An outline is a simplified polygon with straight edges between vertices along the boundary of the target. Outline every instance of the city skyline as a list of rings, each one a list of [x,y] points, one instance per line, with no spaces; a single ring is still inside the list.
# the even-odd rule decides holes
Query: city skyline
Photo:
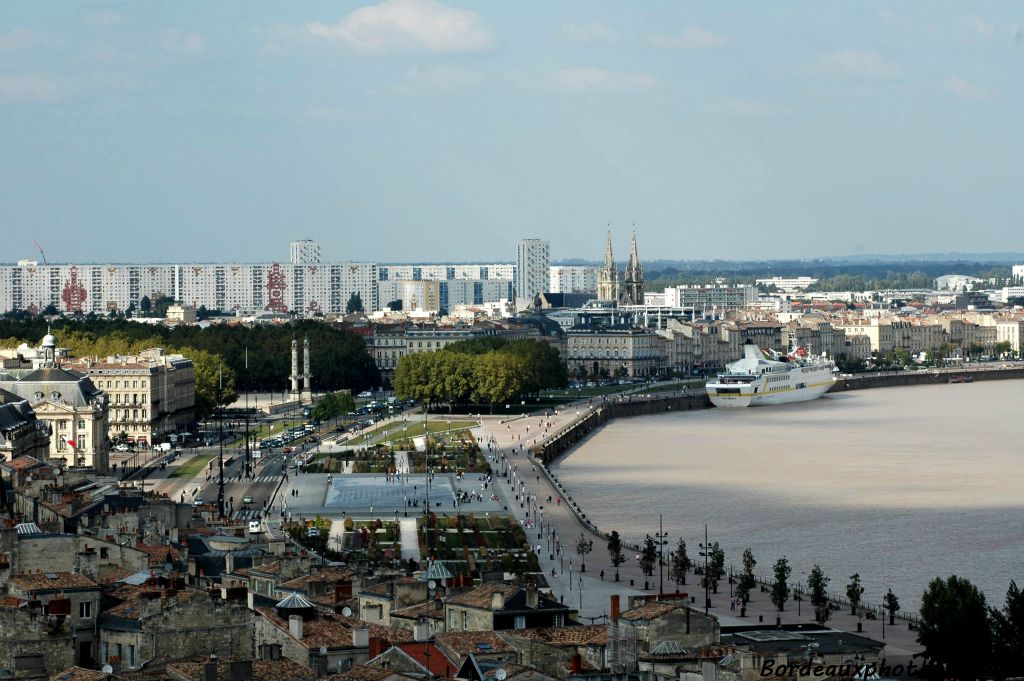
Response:
[[[807,258],[922,252],[1024,250],[1019,224],[1024,215],[1022,134],[1016,121],[1023,93],[1015,74],[1024,46],[1024,13],[1006,3],[842,6],[736,7],[712,5],[566,3],[536,7],[390,0],[378,3],[310,3],[300,7],[183,3],[168,7],[109,4],[11,6],[0,23],[0,115],[8,131],[0,155],[7,261],[37,257],[37,240],[51,262],[283,262],[279,245],[299,236],[319,241],[328,262],[506,262],[514,260],[517,240],[538,236],[551,242],[551,261],[601,261],[603,229],[609,222],[620,243],[635,222],[645,253],[678,260]]]

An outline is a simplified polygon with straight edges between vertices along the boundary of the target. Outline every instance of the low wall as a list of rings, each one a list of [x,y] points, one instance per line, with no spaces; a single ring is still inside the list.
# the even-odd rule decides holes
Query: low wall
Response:
[[[707,408],[712,405],[702,388],[698,391],[687,391],[654,396],[647,398],[628,396],[594,405],[577,420],[551,436],[542,444],[531,447],[530,454],[547,465],[562,453],[575,445],[595,429],[615,418],[637,416],[674,411],[686,411],[699,408]]]
[[[948,383],[953,376],[967,376],[976,381],[1015,379],[1024,378],[1024,367],[1002,369],[997,368],[979,369],[950,369],[889,372],[873,374],[856,375],[838,380],[829,392],[838,392],[861,389],[885,387],[942,384]]]

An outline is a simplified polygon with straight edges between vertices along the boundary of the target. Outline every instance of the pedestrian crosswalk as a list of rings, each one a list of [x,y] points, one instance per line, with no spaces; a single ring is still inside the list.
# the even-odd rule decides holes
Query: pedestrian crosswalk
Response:
[[[245,478],[239,475],[230,477],[225,479],[225,483],[239,483],[243,482],[256,483],[273,483],[279,481],[283,478],[283,474],[273,475],[268,474],[250,478]]]
[[[230,516],[232,520],[240,520],[255,519],[258,513],[262,515],[261,510],[249,509],[241,509],[233,512]]]

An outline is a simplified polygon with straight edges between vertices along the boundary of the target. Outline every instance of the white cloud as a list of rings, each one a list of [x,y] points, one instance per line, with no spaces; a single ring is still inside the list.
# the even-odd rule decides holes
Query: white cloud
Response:
[[[759,100],[734,98],[724,100],[717,105],[710,108],[713,112],[730,116],[746,118],[759,118],[775,116],[785,113],[787,109]]]
[[[699,27],[687,27],[679,34],[653,34],[645,36],[643,40],[644,44],[650,47],[666,49],[678,49],[695,50],[721,48],[731,44],[730,40]]]
[[[46,42],[46,34],[32,29],[21,27],[12,30],[6,33],[0,34],[0,51],[16,51],[25,50],[37,46]]]
[[[205,47],[205,41],[200,34],[193,32],[187,32],[174,28],[168,28],[159,32],[157,36],[157,42],[161,48],[166,51],[191,56],[197,55],[203,51]]]
[[[814,70],[843,75],[879,78],[891,78],[898,77],[902,72],[899,66],[887,60],[880,53],[869,51],[846,50],[822,55]]]
[[[569,24],[562,26],[559,33],[563,39],[578,43],[616,43],[618,37],[615,32],[601,22],[595,22],[588,24]]]
[[[55,81],[45,75],[33,73],[14,73],[10,74],[0,74],[0,100],[17,101],[22,102],[55,100],[64,94],[64,88]]]
[[[963,19],[963,26],[968,35],[974,38],[985,40],[989,40],[993,38],[996,30],[994,25],[977,16],[969,16]]]
[[[309,34],[318,38],[341,41],[358,52],[383,54],[402,52],[423,52],[446,53],[485,51],[493,45],[494,39],[490,29],[476,12],[450,7],[431,0],[386,0],[378,4],[357,9],[333,25],[317,22],[307,24],[306,28]]]
[[[562,89],[576,93],[590,93],[633,92],[651,90],[657,87],[658,83],[657,79],[648,74],[640,72],[611,72],[598,68],[578,67],[559,70],[552,77],[555,84]]]
[[[943,88],[949,92],[963,99],[969,100],[980,101],[992,99],[994,93],[989,89],[972,83],[958,76],[952,76],[943,82]]]

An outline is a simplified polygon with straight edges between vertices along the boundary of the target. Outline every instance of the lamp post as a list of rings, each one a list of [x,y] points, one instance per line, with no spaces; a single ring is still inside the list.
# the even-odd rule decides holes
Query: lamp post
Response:
[[[245,473],[246,477],[251,476],[251,453],[249,427],[249,415],[248,394],[249,390],[248,355],[246,346],[245,351],[246,387],[245,396]]]
[[[712,551],[708,538],[708,528],[705,524],[705,542],[698,545],[700,548],[699,556],[704,558],[704,566],[703,579],[705,586],[705,615],[709,614],[710,602],[710,582],[708,570],[709,559]]]
[[[656,542],[658,546],[659,556],[659,596],[664,593],[663,590],[663,584],[664,562],[663,547],[666,546],[668,533],[663,530],[663,516],[659,513],[659,531],[655,534]]]
[[[218,495],[218,502],[219,514],[222,519],[224,518],[224,458],[223,460],[224,448],[223,419],[223,405],[218,404],[219,422],[219,472]],[[218,403],[223,401],[223,383],[222,366],[219,372],[219,378]]]

